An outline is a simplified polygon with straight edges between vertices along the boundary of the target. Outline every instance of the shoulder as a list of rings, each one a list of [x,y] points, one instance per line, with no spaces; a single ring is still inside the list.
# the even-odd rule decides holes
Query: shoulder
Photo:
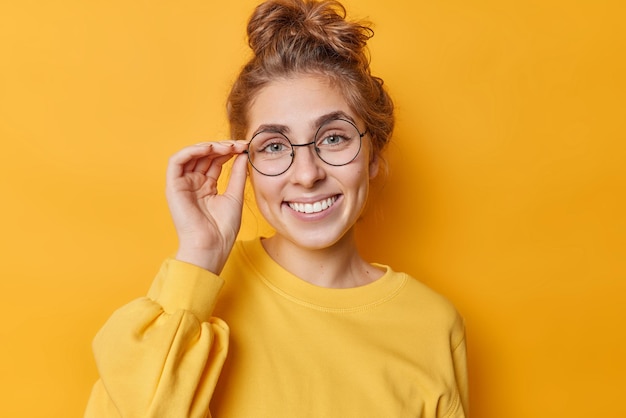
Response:
[[[401,297],[410,299],[415,306],[420,309],[427,309],[430,311],[434,311],[442,315],[455,317],[459,314],[452,302],[444,296],[410,274],[403,272],[398,272],[387,266],[378,265],[387,270],[387,273],[403,283],[403,288],[401,293]]]
[[[464,339],[465,331],[464,320],[455,306],[448,298],[409,274],[402,272],[396,272],[387,267],[390,273],[396,276],[403,281],[404,285],[396,297],[396,302],[406,314],[414,320],[422,323],[426,326],[442,330],[446,330],[451,336],[451,343],[455,345]]]

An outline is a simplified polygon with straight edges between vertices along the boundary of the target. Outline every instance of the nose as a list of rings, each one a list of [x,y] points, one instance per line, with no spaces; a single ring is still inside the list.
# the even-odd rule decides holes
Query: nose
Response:
[[[315,141],[303,144],[292,144],[294,154],[292,166],[290,169],[292,182],[295,183],[300,184],[306,187],[311,187],[316,184],[319,180],[325,178],[326,173],[323,166],[324,164],[317,154],[314,148]]]

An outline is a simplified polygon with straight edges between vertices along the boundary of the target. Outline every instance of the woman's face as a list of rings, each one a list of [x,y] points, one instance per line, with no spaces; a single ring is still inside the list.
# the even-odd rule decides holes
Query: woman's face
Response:
[[[367,199],[370,179],[376,175],[378,168],[378,158],[370,159],[371,145],[369,135],[364,135],[359,155],[351,162],[342,166],[331,166],[322,161],[311,146],[295,148],[295,156],[291,167],[285,172],[277,176],[265,176],[253,169],[249,170],[259,210],[276,232],[276,239],[284,239],[302,248],[319,249],[331,247],[343,238],[353,227],[362,212]],[[271,82],[260,91],[252,103],[248,113],[249,127],[247,133],[248,139],[268,126],[283,132],[294,145],[312,142],[320,125],[327,115],[340,115],[345,119],[352,120],[362,134],[368,128],[351,110],[339,90],[322,77],[303,75],[287,79],[282,79]]]

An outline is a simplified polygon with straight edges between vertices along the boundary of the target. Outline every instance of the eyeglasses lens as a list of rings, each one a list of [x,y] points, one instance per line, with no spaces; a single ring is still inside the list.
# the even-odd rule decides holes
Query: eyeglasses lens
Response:
[[[341,119],[335,119],[321,125],[316,134],[314,142],[305,145],[314,145],[315,151],[320,159],[329,165],[336,166],[346,165],[355,159],[361,148],[361,135],[358,129],[351,122]],[[284,134],[273,131],[263,131],[256,134],[250,142],[248,152],[249,160],[253,167],[262,174],[270,176],[280,175],[289,169],[292,164],[295,153],[295,149],[303,145],[293,145]]]

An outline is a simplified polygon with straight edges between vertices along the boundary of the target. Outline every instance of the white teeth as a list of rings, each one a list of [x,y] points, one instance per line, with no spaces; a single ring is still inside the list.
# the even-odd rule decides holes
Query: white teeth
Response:
[[[308,214],[313,213],[317,213],[327,209],[335,203],[337,197],[333,197],[320,201],[312,203],[289,203],[289,207],[295,211]]]

